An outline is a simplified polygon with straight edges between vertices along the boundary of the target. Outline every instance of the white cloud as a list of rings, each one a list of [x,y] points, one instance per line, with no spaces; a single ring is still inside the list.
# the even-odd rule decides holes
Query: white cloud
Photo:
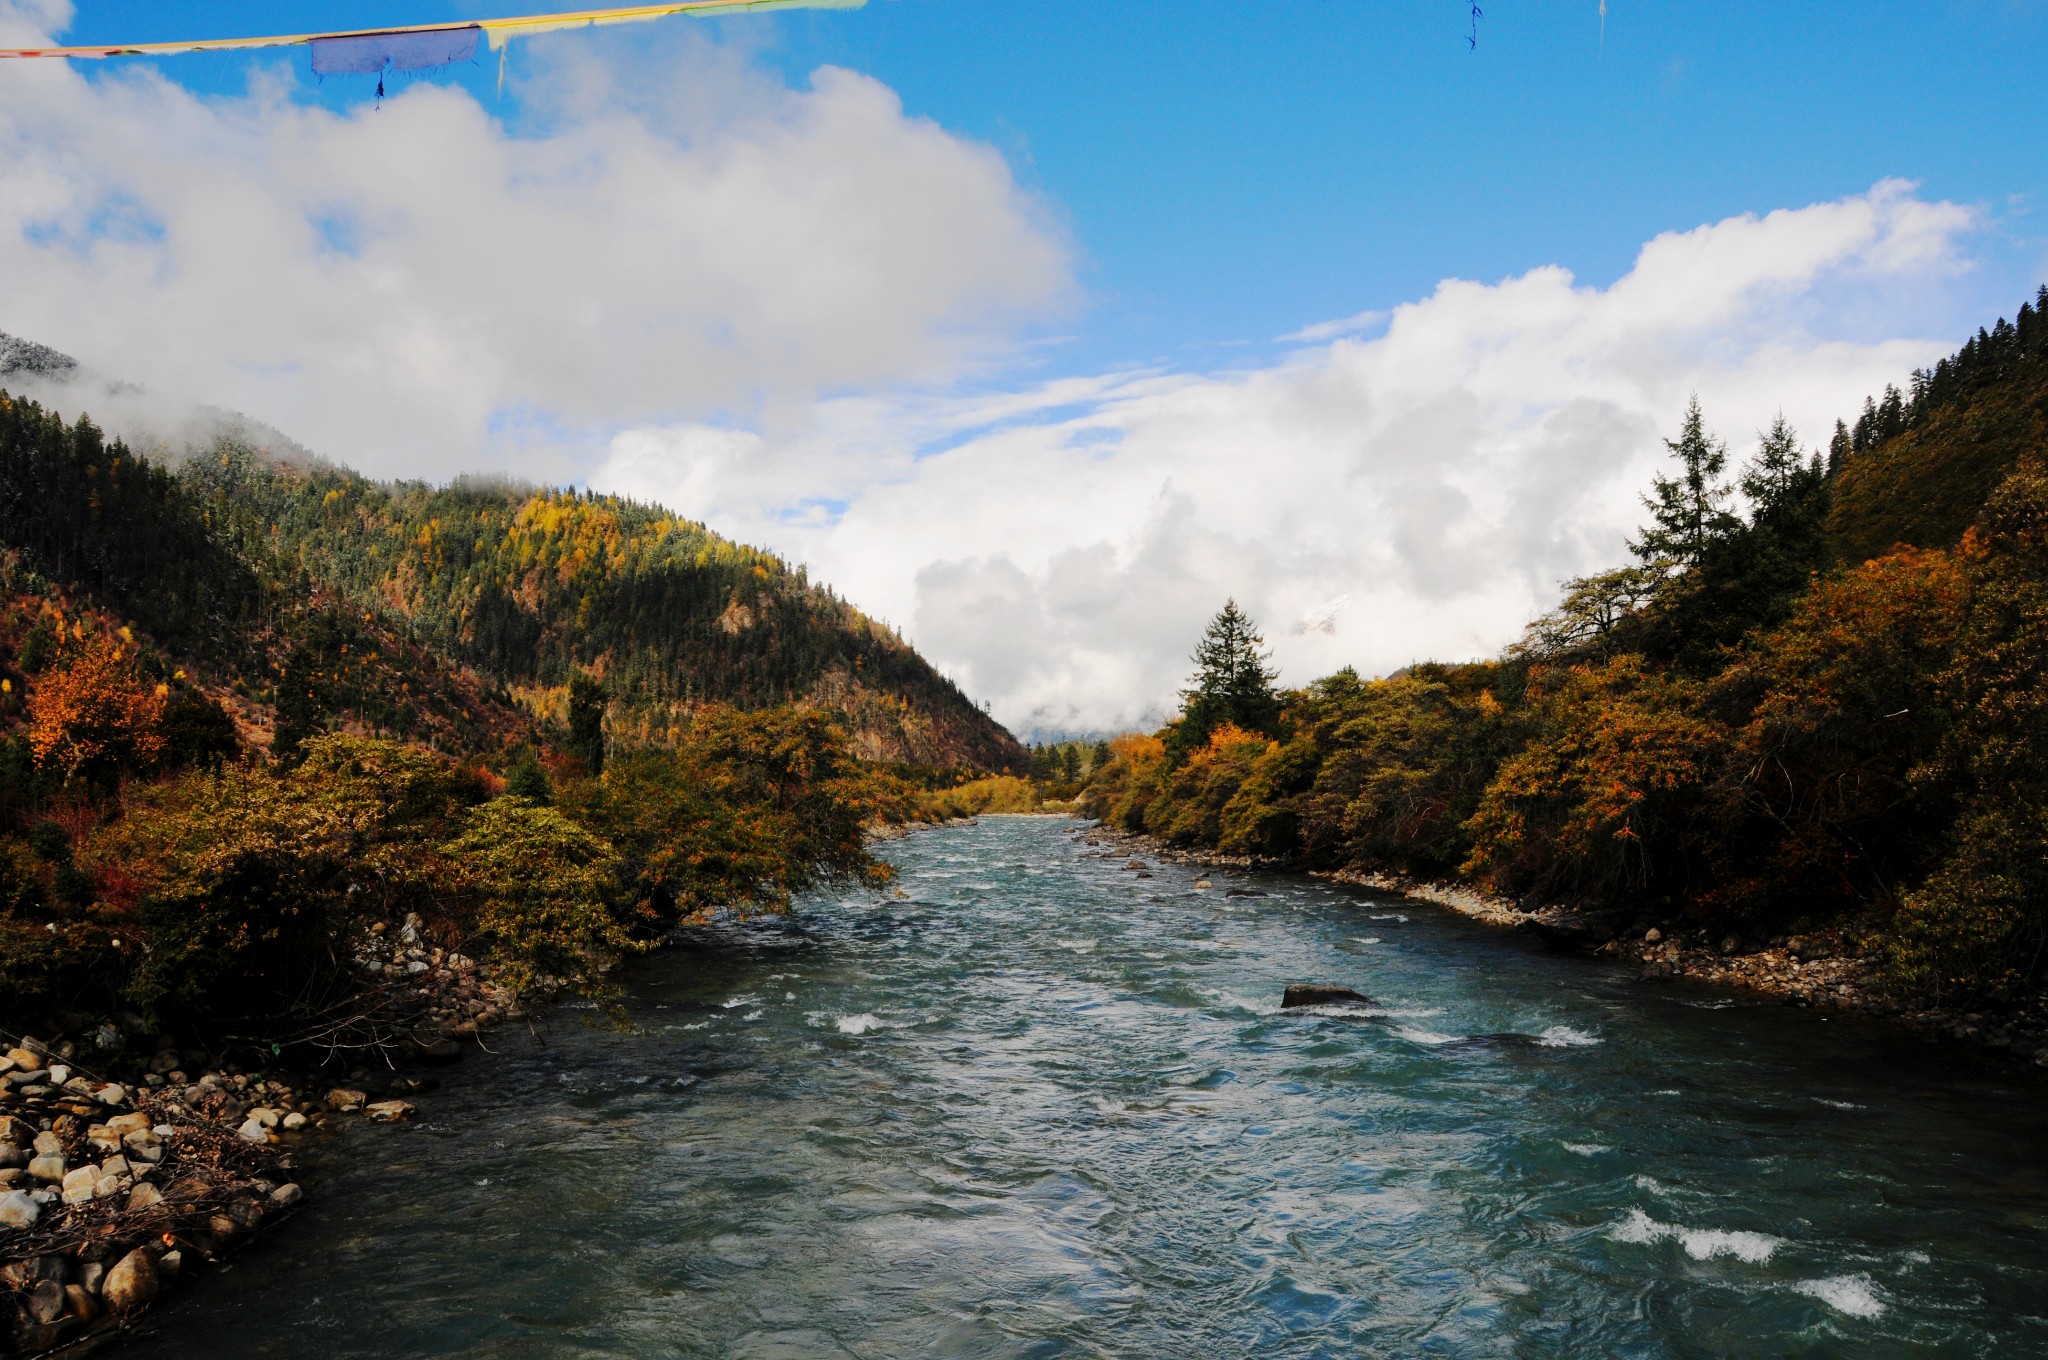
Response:
[[[1173,702],[1195,634],[1227,594],[1262,618],[1290,683],[1348,664],[1379,673],[1417,658],[1489,655],[1553,598],[1557,580],[1619,560],[1647,478],[1690,390],[1739,449],[1780,408],[1815,443],[1867,393],[1950,347],[1916,337],[1914,303],[1970,262],[1960,246],[1978,215],[1889,181],[1860,196],[1659,235],[1610,286],[1587,286],[1553,265],[1488,284],[1449,278],[1425,299],[1303,326],[1264,364],[1210,373],[1128,370],[982,391],[1019,318],[1065,304],[1072,292],[1067,244],[995,152],[904,114],[893,93],[868,77],[829,68],[792,90],[731,48],[673,35],[659,64],[581,41],[531,49],[554,64],[526,87],[516,135],[464,92],[427,82],[343,115],[297,103],[279,74],[234,97],[199,97],[136,66],[85,77],[60,63],[22,63],[0,88],[0,324],[160,392],[240,409],[365,472],[421,476],[494,469],[559,480],[581,472],[577,450],[605,449],[593,484],[659,500],[736,537],[781,549],[892,623],[1015,727],[1088,730],[1156,720]],[[0,40],[31,42],[69,17],[60,0],[0,1]]]
[[[918,645],[1018,729],[1090,730],[1155,720],[1171,707],[1195,634],[1228,594],[1264,621],[1287,680],[1298,684],[1348,663],[1378,674],[1418,658],[1491,655],[1554,598],[1558,580],[1618,561],[1641,513],[1638,498],[1690,391],[1699,392],[1712,424],[1741,451],[1780,408],[1814,444],[1867,393],[1946,352],[1947,342],[1907,338],[1907,298],[1968,263],[1960,247],[1977,214],[1889,181],[1860,196],[1658,236],[1610,287],[1580,286],[1566,269],[1545,267],[1492,284],[1447,279],[1428,298],[1394,308],[1378,336],[1353,337],[1354,321],[1297,332],[1326,338],[1260,368],[1207,374],[1115,373],[996,396],[823,402],[810,426],[745,449],[687,426],[621,435],[596,483],[674,500],[730,532],[778,546],[907,630]],[[1352,602],[1328,627],[1288,627],[1346,595]],[[1854,314],[1860,334],[1834,335],[1836,317]]]
[[[442,476],[492,463],[542,475],[567,476],[564,451],[599,445],[623,423],[712,417],[770,423],[827,392],[953,379],[993,352],[1018,317],[1060,304],[1071,290],[1066,243],[995,152],[905,114],[892,90],[850,71],[825,67],[797,91],[680,26],[665,32],[661,62],[596,60],[590,43],[535,39],[527,52],[550,65],[521,91],[529,135],[514,135],[464,91],[426,81],[342,115],[296,102],[282,66],[264,67],[245,97],[202,98],[141,66],[98,68],[91,79],[64,63],[18,62],[0,85],[0,327],[50,344],[153,390],[240,409],[370,473]],[[29,43],[69,17],[61,4],[10,8],[0,0],[0,32]]]

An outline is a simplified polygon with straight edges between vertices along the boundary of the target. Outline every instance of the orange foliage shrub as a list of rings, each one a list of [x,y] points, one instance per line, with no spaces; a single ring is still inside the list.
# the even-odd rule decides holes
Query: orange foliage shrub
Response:
[[[109,638],[92,637],[72,645],[58,665],[39,678],[28,700],[30,750],[39,767],[61,774],[67,784],[78,776],[153,765],[163,754],[165,742],[159,730],[168,692],[162,687],[144,687],[128,652]]]
[[[1681,877],[1679,860],[1691,849],[1690,824],[1702,792],[1724,761],[1731,737],[1725,727],[1697,714],[1697,688],[1679,677],[1651,672],[1636,656],[1620,656],[1598,667],[1579,665],[1531,694],[1545,720],[1546,731],[1503,765],[1468,824],[1475,844],[1467,869],[1508,890],[1603,896]]]

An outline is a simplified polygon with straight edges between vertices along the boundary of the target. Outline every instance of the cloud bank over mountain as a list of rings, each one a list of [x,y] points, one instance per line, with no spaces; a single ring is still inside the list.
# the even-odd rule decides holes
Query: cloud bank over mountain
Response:
[[[823,402],[809,431],[779,438],[690,427],[622,432],[595,483],[669,500],[801,557],[869,607],[905,624],[917,644],[1020,730],[1095,730],[1154,721],[1170,710],[1195,635],[1227,595],[1261,619],[1287,682],[1302,683],[1347,663],[1378,674],[1420,658],[1459,659],[1494,653],[1555,598],[1559,580],[1620,562],[1650,476],[1690,392],[1740,456],[1780,408],[1815,445],[1870,392],[1947,352],[1953,341],[1911,337],[1905,323],[1920,292],[1963,269],[1977,213],[1889,181],[1851,198],[1659,235],[1609,287],[1584,286],[1562,267],[1542,267],[1493,284],[1447,279],[1426,298],[1392,308],[1377,334],[1355,335],[1356,321],[1299,331],[1315,340],[1262,365],[1215,373],[1119,373],[989,396]]]

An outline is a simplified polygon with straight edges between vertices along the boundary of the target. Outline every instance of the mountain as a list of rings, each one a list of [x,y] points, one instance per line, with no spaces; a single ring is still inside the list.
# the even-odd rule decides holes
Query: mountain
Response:
[[[1953,545],[1974,520],[1992,492],[2024,459],[2048,454],[2048,287],[2012,319],[1981,330],[1953,356],[1914,376],[1909,393],[1893,390],[1868,402],[1848,439],[1839,437],[1828,533],[1838,560],[1850,564],[1876,557],[1898,544],[1929,548]]]
[[[238,716],[260,728],[287,676],[306,677],[313,707],[341,722],[402,735],[433,728],[451,749],[522,723],[561,724],[572,677],[594,677],[608,693],[607,727],[621,740],[661,742],[681,729],[694,706],[716,701],[747,709],[789,704],[838,714],[862,757],[932,767],[1023,768],[1028,758],[1014,739],[898,636],[773,554],[738,544],[657,507],[582,492],[471,480],[447,486],[373,480],[319,460],[255,422],[216,412],[203,443],[138,455],[81,417],[68,424],[41,403],[13,397],[0,412],[0,548],[52,585],[133,621],[171,654],[201,659],[251,710]],[[75,402],[120,394],[56,351],[0,334],[0,382]]]

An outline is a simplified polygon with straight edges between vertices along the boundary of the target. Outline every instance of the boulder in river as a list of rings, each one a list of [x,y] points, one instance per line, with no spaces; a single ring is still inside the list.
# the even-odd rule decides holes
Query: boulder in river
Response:
[[[1315,984],[1289,984],[1283,993],[1282,1008],[1330,1005],[1368,1007],[1374,1004],[1371,999],[1351,989],[1339,986]]]
[[[1579,952],[1589,952],[1615,938],[1616,930],[1612,923],[1595,916],[1568,914],[1552,917],[1532,917],[1523,922],[1523,928],[1535,935],[1547,945],[1556,949]]]

